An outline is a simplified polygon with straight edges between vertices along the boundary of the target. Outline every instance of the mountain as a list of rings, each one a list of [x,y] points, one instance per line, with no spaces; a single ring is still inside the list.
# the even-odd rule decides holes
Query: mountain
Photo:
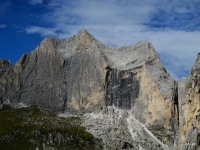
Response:
[[[198,147],[199,143],[198,128],[199,85],[199,62],[200,58],[199,54],[195,64],[188,78],[182,79],[178,82],[171,78],[169,74],[161,63],[159,58],[151,43],[145,41],[141,41],[133,45],[115,48],[104,45],[84,29],[81,29],[77,34],[70,38],[59,40],[53,37],[47,37],[32,51],[22,56],[14,66],[7,61],[0,59],[0,90],[1,104],[8,104],[14,107],[21,105],[37,105],[45,109],[48,109],[55,113],[59,113],[82,116],[82,124],[88,132],[92,133],[94,137],[102,140],[105,145],[105,149],[113,149],[133,147],[137,148],[142,147],[148,149],[174,149],[177,147],[180,149],[194,149]],[[197,144],[193,145],[190,142],[191,140]],[[186,141],[190,144],[186,145]],[[193,126],[190,126],[191,122]]]

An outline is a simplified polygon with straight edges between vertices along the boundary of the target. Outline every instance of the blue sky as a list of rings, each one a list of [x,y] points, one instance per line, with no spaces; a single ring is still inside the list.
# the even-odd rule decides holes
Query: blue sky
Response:
[[[60,39],[67,38],[76,34],[81,28],[85,28],[87,30],[97,39],[106,45],[115,46],[131,45],[139,41],[145,40],[151,42],[158,53],[162,62],[170,74],[176,79],[187,76],[191,68],[195,61],[198,52],[200,52],[200,0],[115,0],[34,0],[7,0],[0,0],[0,58],[8,59],[14,64],[22,54],[34,50],[39,43],[47,36],[54,36]]]

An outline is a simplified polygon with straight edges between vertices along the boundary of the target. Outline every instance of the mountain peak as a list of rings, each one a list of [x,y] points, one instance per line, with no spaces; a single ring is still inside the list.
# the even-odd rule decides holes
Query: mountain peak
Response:
[[[77,33],[76,37],[79,44],[78,43],[77,50],[78,50],[82,49],[85,45],[86,47],[90,45],[95,38],[87,31],[83,28]]]
[[[80,34],[83,35],[81,34],[86,34],[91,35],[85,28],[81,28],[81,30],[79,30],[78,35]]]
[[[84,28],[82,28],[78,31],[81,32],[89,32]]]
[[[197,55],[196,63],[199,64],[200,64],[200,51]]]
[[[78,35],[80,38],[87,37],[85,36],[90,37],[94,39],[94,37],[84,28],[83,28],[77,33],[77,37]]]

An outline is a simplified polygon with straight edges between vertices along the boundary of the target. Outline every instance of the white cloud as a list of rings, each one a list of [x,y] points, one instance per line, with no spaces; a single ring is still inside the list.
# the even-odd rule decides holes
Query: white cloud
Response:
[[[6,24],[0,24],[0,30],[2,28],[6,28],[7,27]]]
[[[155,0],[150,1],[146,0],[137,1],[137,0],[130,1],[118,0],[76,0],[72,1],[53,0],[47,5],[50,11],[44,15],[43,20],[49,24],[53,24],[53,28],[39,27],[30,27],[26,29],[26,33],[38,33],[44,36],[52,35],[61,38],[66,38],[75,34],[83,27],[87,29],[93,36],[105,44],[120,46],[133,44],[139,41],[144,40],[151,42],[160,55],[164,56],[166,57],[161,57],[162,61],[171,74],[175,77],[178,78],[185,75],[190,69],[196,58],[197,53],[199,52],[200,34],[199,20],[200,18],[200,9],[197,8],[200,4],[200,1],[196,0],[178,0],[174,1],[168,0],[159,1]],[[166,60],[171,60],[168,64]],[[170,56],[174,59],[169,59]]]
[[[43,0],[29,0],[29,4],[33,5],[38,4],[42,4],[43,2]]]
[[[50,35],[54,36],[58,35],[54,32],[57,31],[53,28],[44,28],[36,26],[30,26],[32,27],[28,27],[26,30],[26,32],[30,34],[34,33],[38,33],[42,35],[43,36],[49,36]]]

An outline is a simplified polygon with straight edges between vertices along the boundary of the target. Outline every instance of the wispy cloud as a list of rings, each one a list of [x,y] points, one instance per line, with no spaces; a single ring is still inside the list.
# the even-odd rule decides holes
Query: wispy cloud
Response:
[[[57,36],[56,32],[55,34],[56,29],[52,28],[45,28],[36,26],[33,26],[26,28],[26,32],[30,34],[34,33],[38,33],[42,35],[43,36],[47,36],[52,35],[53,36]]]
[[[6,28],[7,27],[6,24],[0,24],[0,30],[2,28]]]
[[[43,0],[29,0],[29,4],[33,5],[38,4],[42,4],[43,2]]]
[[[185,75],[185,72],[189,71],[194,62],[199,49],[198,49],[200,41],[200,8],[199,10],[200,1],[196,0],[178,0],[174,1],[168,0],[159,1],[155,0],[150,1],[146,0],[137,1],[137,0],[130,1],[118,0],[89,0],[85,1],[79,0],[69,1],[55,0],[51,0],[48,5],[49,12],[43,15],[42,19],[47,26],[40,27],[33,26],[26,29],[26,33],[37,33],[43,36],[53,35],[59,38],[65,38],[76,34],[79,29],[83,27],[87,29],[95,37],[105,44],[119,46],[132,44],[142,40],[146,40],[152,43],[161,56],[161,60],[166,66],[168,70],[178,78]],[[165,61],[166,60],[170,60],[170,64]],[[169,57],[174,59],[165,59]],[[176,70],[174,66],[177,66]]]
[[[191,67],[189,63],[188,65],[188,61],[182,62],[181,61],[178,57],[166,52],[166,51],[164,52],[159,52],[159,56],[160,56],[162,62],[165,66],[168,71],[174,79],[179,79],[179,78],[184,76],[184,77],[188,76],[188,71]]]

